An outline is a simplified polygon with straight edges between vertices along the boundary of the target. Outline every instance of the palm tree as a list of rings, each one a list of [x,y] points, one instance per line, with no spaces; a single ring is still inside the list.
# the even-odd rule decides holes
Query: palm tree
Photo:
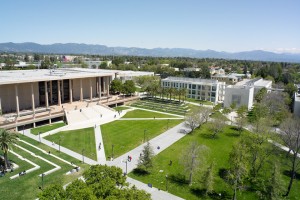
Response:
[[[4,158],[4,162],[5,164],[4,168],[7,169],[8,163],[8,150],[10,145],[18,143],[17,142],[18,135],[14,132],[10,132],[4,129],[0,129],[0,146],[3,151]]]

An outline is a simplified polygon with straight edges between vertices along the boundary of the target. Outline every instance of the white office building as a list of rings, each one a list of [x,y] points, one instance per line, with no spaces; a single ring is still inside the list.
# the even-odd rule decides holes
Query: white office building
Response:
[[[161,80],[161,86],[164,88],[174,88],[178,89],[185,88],[187,89],[187,97],[192,99],[210,101],[214,103],[216,103],[224,100],[225,90],[225,82],[219,82],[218,80],[204,79],[195,78],[173,77],[169,77]]]
[[[224,107],[229,107],[234,103],[235,103],[237,107],[243,106],[247,106],[248,110],[253,106],[254,91],[254,87],[252,86],[235,86],[231,85],[227,87],[226,86],[225,94]]]

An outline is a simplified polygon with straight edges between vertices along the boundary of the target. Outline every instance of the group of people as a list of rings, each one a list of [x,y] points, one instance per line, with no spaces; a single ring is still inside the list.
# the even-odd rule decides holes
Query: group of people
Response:
[[[128,155],[128,162],[131,162],[132,158],[132,156]]]
[[[26,175],[26,170],[25,170],[21,172],[19,172],[19,176]]]

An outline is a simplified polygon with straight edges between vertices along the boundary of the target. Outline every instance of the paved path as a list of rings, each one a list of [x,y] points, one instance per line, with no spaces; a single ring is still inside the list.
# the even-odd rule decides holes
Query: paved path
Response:
[[[123,121],[130,120],[170,120],[168,119],[172,120],[185,119],[182,117],[180,118],[154,118],[156,119],[152,118],[121,118],[117,120],[119,120]]]
[[[174,143],[176,142],[186,135],[190,130],[186,127],[184,122],[183,122],[178,125],[170,129],[149,141],[150,144],[153,148],[155,156],[156,155],[170,146]],[[117,158],[116,158],[112,161],[107,161],[107,165],[112,166],[112,165],[120,167],[125,173],[126,171],[126,161],[129,155],[133,158],[131,162],[127,162],[127,173],[131,172],[136,166],[141,152],[142,152],[143,148],[146,143],[143,144],[121,156]],[[160,147],[159,149],[156,147]]]
[[[100,126],[96,126],[94,127],[95,139],[96,149],[97,157],[97,161],[98,163],[103,165],[106,164],[106,158],[104,148],[102,137]]]

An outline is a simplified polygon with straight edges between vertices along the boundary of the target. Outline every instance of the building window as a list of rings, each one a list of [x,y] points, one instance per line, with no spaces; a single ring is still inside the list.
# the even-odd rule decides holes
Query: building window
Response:
[[[196,85],[194,83],[192,86],[192,89],[196,89]]]
[[[212,86],[212,91],[216,91],[216,86]]]

